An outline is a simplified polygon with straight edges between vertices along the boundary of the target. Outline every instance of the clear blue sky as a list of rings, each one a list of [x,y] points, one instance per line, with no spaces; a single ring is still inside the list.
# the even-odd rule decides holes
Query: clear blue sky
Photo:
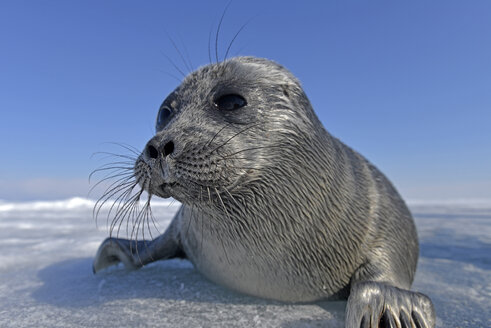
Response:
[[[233,45],[232,54],[251,55],[273,59],[290,69],[301,81],[319,117],[329,131],[363,154],[386,173],[406,198],[415,199],[491,198],[491,1],[388,1],[233,1],[223,23],[219,49],[222,55],[235,32],[247,21],[251,20]],[[92,153],[109,148],[104,142],[126,142],[140,149],[152,135],[155,118],[160,103],[178,82],[164,72],[178,74],[163,54],[172,58],[180,66],[184,66],[166,34],[171,36],[182,50],[185,46],[194,67],[208,63],[208,33],[218,21],[227,1],[7,1],[0,1],[0,198],[13,200],[62,198],[78,195],[85,196],[88,189],[87,176],[101,162],[91,157]]]

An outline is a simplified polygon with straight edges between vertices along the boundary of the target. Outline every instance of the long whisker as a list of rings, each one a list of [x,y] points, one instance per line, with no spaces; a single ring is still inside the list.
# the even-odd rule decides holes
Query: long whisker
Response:
[[[133,203],[134,199],[138,200],[138,195],[131,196],[133,190],[136,185],[131,185],[115,199],[109,210],[107,217],[109,219],[111,213],[114,209],[116,211],[110,227],[110,231],[112,232],[116,224],[120,221],[120,223],[118,227],[117,234],[119,237],[120,226],[126,216],[128,212],[134,204]]]
[[[230,217],[223,201],[217,189],[215,188],[214,188],[219,200],[220,200],[222,206],[226,214],[229,221],[230,222],[231,222],[231,218]],[[224,246],[223,242],[223,238],[220,238],[220,242],[221,242],[224,253],[228,263],[231,264],[230,259],[229,261],[228,255]]]
[[[123,158],[127,159],[131,161],[136,161],[137,157],[135,157],[127,155],[118,154],[110,152],[105,152],[102,151],[98,152],[94,152],[91,156],[103,154],[104,155],[109,155],[107,156],[108,158],[112,157]]]
[[[123,223],[125,218],[126,218],[126,233],[128,237],[129,235],[129,227],[130,219],[131,217],[132,228],[134,228],[136,220],[137,213],[139,213],[140,198],[141,194],[139,191],[136,195],[135,193],[128,202],[130,205],[124,210],[124,214],[121,219],[118,228],[118,236],[122,223]],[[130,239],[132,239],[132,236],[130,236]]]
[[[167,71],[160,69],[156,69],[159,71],[162,73],[163,73],[174,79],[179,83],[183,82],[182,81],[182,79],[171,73]]]
[[[119,194],[113,202],[109,209],[107,216],[109,218],[113,210],[116,211],[115,216],[116,217],[117,217],[122,213],[120,212],[124,212],[124,207],[130,199],[130,197],[132,194],[133,190],[136,186],[137,184],[133,181],[131,181],[125,186],[118,189],[115,194],[111,195],[109,198],[115,195],[121,191],[125,190]]]
[[[103,194],[97,201],[94,206],[93,212],[93,216],[97,219],[98,216],[100,211],[106,202],[113,196],[135,183],[133,181],[129,181],[132,177],[128,177],[126,182],[125,180],[121,181],[122,182],[117,181],[110,185]]]
[[[134,181],[129,181],[133,178],[132,177],[128,177],[126,178],[122,178],[114,182],[109,186],[108,187],[101,197],[97,200],[94,206],[93,213],[93,217],[97,218],[100,211],[105,203],[113,196],[121,191],[125,189],[129,186],[134,184]]]
[[[228,46],[224,57],[224,62],[227,59],[229,52],[234,42],[243,29],[249,24],[252,19],[250,19],[245,23],[244,23],[236,33],[231,41]]]
[[[93,175],[99,172],[110,171],[115,171],[113,172],[109,172],[109,174],[115,173],[118,172],[133,171],[133,167],[125,166],[112,166],[108,167],[102,167],[94,170],[90,173],[89,178],[89,183]]]
[[[115,161],[117,162],[112,162],[101,165],[98,169],[101,168],[111,167],[114,165],[128,165],[125,167],[132,168],[133,168],[134,162],[135,161]],[[93,171],[92,171],[91,175],[93,174],[95,170]]]
[[[210,28],[208,38],[208,52],[209,64],[212,64],[211,51],[211,39],[213,28],[213,24]]]
[[[204,234],[203,230],[204,226],[203,228],[204,214],[202,210],[201,213],[201,237],[200,248],[200,252],[204,251],[203,250],[203,238]],[[200,195],[199,193],[200,205],[203,201],[202,194],[202,186],[200,186]]]
[[[147,229],[150,236],[151,241],[153,238],[150,225],[149,212],[148,214],[149,203],[148,199],[144,207],[145,211],[144,216],[144,227],[145,225]],[[145,237],[143,233],[143,239],[145,242]]]
[[[191,224],[191,222],[194,218],[194,204],[192,204],[191,207],[191,213],[188,223],[185,235],[187,236],[189,235],[189,231]]]
[[[222,23],[227,10],[232,2],[233,1],[229,1],[224,10],[221,17],[216,31],[215,42],[215,51],[216,63],[220,62],[219,61],[218,50],[218,45],[219,35]]]
[[[167,38],[169,39],[180,58],[183,63],[188,71],[189,74],[192,70],[192,67],[189,66],[188,62],[186,62],[185,58],[182,53],[179,49],[177,45],[174,41],[170,36],[171,35],[167,34]]]
[[[214,135],[202,148],[201,150],[202,150],[208,147],[223,130],[234,123],[232,123],[229,122],[225,125],[216,133]]]
[[[141,193],[143,192],[142,190],[135,194],[129,198],[130,193],[131,193],[131,189],[126,192],[126,198],[128,198],[121,207],[121,202],[122,202],[124,198],[120,200],[120,202],[118,205],[115,216],[112,223],[111,224],[111,230],[110,228],[111,234],[114,229],[117,223],[120,222],[117,231],[117,236],[119,236],[119,233],[121,225],[121,224],[127,216],[128,218],[131,213],[130,209],[131,210],[134,206],[137,206],[137,202],[139,201]]]
[[[105,183],[109,184],[94,205],[93,211],[93,215],[97,220],[103,208],[108,205],[106,218],[110,237],[116,235],[118,238],[124,223],[126,222],[126,232],[132,242],[130,245],[130,251],[133,252],[132,247],[136,247],[135,251],[139,258],[139,252],[138,245],[142,243],[139,241],[140,233],[143,238],[143,245],[146,245],[146,238],[147,232],[152,238],[152,230],[150,226],[150,219],[158,232],[151,208],[151,194],[149,194],[146,202],[141,207],[140,200],[142,195],[150,183],[148,175],[142,175],[140,174],[149,168],[143,165],[134,166],[140,155],[139,151],[135,148],[129,145],[111,142],[110,144],[114,144],[126,150],[129,154],[122,154],[110,152],[97,152],[92,155],[105,155],[105,158],[115,158],[119,160],[104,164],[90,173],[89,177],[89,181],[97,174],[103,175],[90,190],[91,192],[97,187]],[[142,188],[137,188],[140,184]]]
[[[222,144],[214,149],[210,153],[216,152],[219,149],[224,146],[234,138],[248,130],[259,125],[264,124],[262,123],[257,123],[252,125],[251,125],[243,129],[235,134]]]
[[[130,239],[132,239],[134,233],[135,237],[135,241],[136,247],[135,246],[136,252],[136,254],[139,259],[141,264],[141,259],[139,255],[138,244],[138,235],[141,227],[143,241],[144,239],[144,224],[142,224],[142,220],[144,215],[144,206],[138,213],[135,219],[136,224],[133,224],[133,227]],[[136,233],[135,230],[135,226],[136,228]]]
[[[134,177],[132,172],[128,172],[124,173],[125,172],[119,172],[121,173],[116,173],[112,175],[104,177],[104,178],[99,181],[93,186],[90,188],[88,194],[92,193],[95,189],[96,188],[104,182],[113,179],[118,178],[116,181],[111,184],[108,188],[109,188],[122,181],[126,179],[130,179]]]
[[[115,145],[123,148],[138,156],[140,155],[140,151],[135,147],[125,143],[113,142],[105,142],[102,144],[106,144]]]
[[[190,70],[190,72],[194,71],[194,66],[189,55],[189,53],[187,49],[186,44],[185,44],[180,36],[178,36],[182,46],[184,50],[184,54],[189,64]]]
[[[213,204],[211,197],[211,193],[209,188],[207,185],[207,187],[209,202],[210,205],[214,205]]]
[[[248,148],[240,150],[231,154],[229,154],[222,157],[224,158],[228,158],[228,157],[236,155],[236,154],[248,151],[263,149],[279,148],[280,149],[288,149],[288,148],[282,145],[271,145],[269,146],[261,146]]]
[[[165,54],[166,53],[161,52],[161,53],[175,69],[183,76],[184,79],[186,76],[186,75],[170,58],[170,57]]]
[[[157,232],[159,236],[161,234],[159,229],[156,224],[155,218],[153,214],[153,212],[150,206],[150,201],[148,202],[149,206],[148,207],[149,215],[151,219],[153,226]]]

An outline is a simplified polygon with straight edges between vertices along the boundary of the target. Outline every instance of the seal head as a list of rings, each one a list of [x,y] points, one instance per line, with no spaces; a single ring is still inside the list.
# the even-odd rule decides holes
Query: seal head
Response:
[[[148,191],[163,197],[172,196],[185,204],[193,204],[199,201],[199,196],[208,188],[232,192],[248,192],[251,181],[262,180],[269,170],[278,167],[280,161],[272,160],[275,154],[283,154],[285,150],[291,151],[291,147],[282,140],[289,134],[297,135],[303,131],[311,131],[318,123],[312,124],[312,119],[317,120],[295,77],[279,65],[266,60],[248,57],[230,59],[225,62],[204,67],[187,77],[183,82],[163,103],[157,116],[156,135],[148,144],[143,154],[135,167],[139,181]],[[298,106],[292,100],[304,102]],[[292,149],[296,154],[303,149]]]

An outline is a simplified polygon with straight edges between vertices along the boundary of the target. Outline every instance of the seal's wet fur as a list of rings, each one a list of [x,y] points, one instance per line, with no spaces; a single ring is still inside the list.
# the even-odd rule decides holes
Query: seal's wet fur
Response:
[[[136,179],[145,190],[154,195],[179,199],[183,205],[166,232],[156,240],[138,244],[138,257],[126,239],[108,239],[101,245],[93,265],[96,271],[120,260],[130,266],[137,267],[154,260],[179,256],[188,258],[200,272],[213,281],[239,291],[261,297],[291,302],[300,302],[349,296],[346,327],[370,327],[411,324],[433,327],[434,311],[430,300],[424,295],[408,291],[415,273],[418,255],[417,235],[411,215],[402,199],[387,178],[362,156],[328,133],[318,119],[299,82],[289,71],[272,61],[251,57],[236,57],[223,62],[206,66],[189,75],[164,103],[170,114],[164,125],[157,126],[157,132],[135,164]],[[216,99],[227,94],[240,95],[248,103],[239,109],[221,110],[216,106]]]

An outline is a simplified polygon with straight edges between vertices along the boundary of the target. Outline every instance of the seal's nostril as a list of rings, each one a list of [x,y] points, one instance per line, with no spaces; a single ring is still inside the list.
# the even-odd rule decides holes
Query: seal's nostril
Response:
[[[146,149],[146,154],[149,158],[156,159],[158,157],[158,153],[157,149],[153,146],[152,145],[148,145]]]
[[[168,156],[169,155],[173,152],[174,148],[174,145],[172,141],[170,141],[166,143],[164,147],[164,156]]]

